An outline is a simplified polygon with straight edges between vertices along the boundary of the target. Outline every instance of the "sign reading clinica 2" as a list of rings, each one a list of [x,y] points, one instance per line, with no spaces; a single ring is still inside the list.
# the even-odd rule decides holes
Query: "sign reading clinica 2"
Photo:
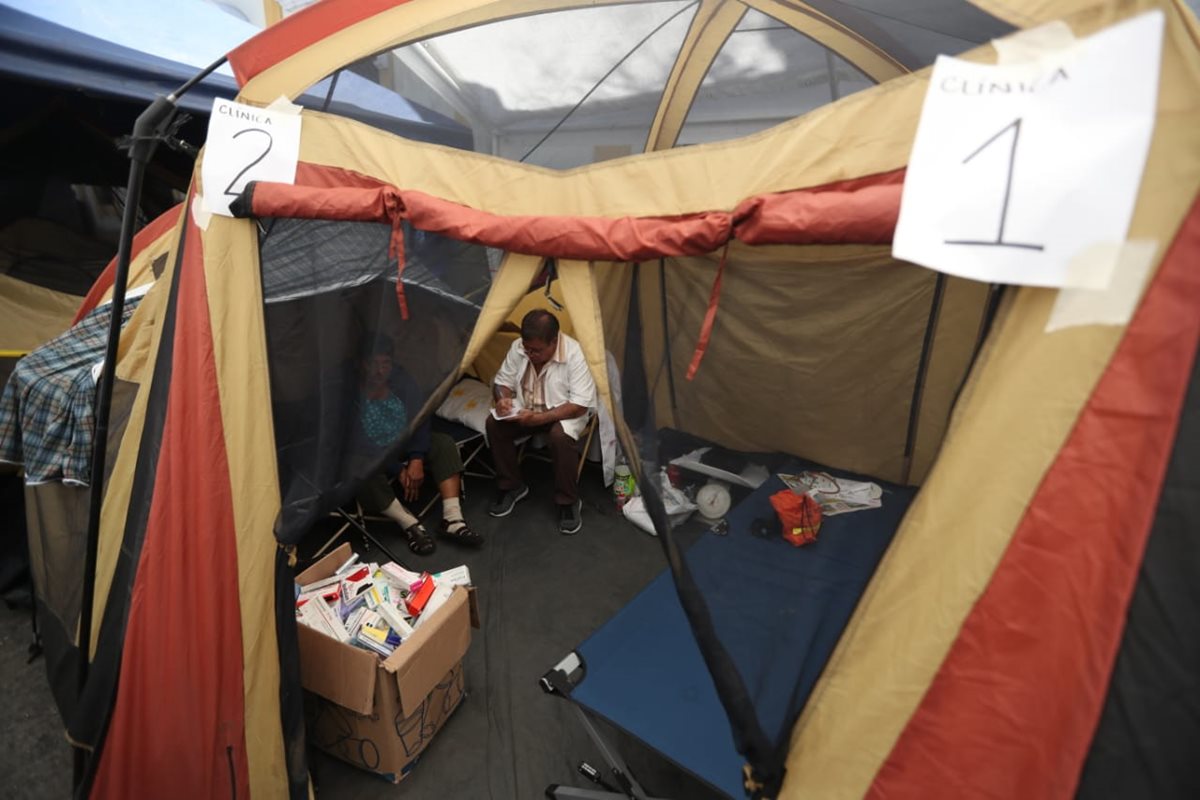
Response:
[[[205,205],[210,212],[230,216],[229,204],[251,180],[294,183],[300,143],[301,119],[300,114],[264,109],[217,98],[213,103],[203,159],[202,174]]]

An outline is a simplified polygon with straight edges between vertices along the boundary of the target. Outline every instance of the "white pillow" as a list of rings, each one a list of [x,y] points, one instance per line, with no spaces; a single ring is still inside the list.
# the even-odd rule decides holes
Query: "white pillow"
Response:
[[[485,433],[486,420],[491,408],[492,393],[488,386],[477,380],[470,378],[463,378],[451,391],[435,413],[442,418],[460,423],[480,433]]]

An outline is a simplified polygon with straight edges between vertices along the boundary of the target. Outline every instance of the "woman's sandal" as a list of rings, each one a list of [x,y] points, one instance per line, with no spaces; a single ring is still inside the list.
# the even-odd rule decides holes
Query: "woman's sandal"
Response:
[[[457,522],[458,527],[453,532],[449,530],[450,523],[443,519],[441,524],[440,533],[442,537],[448,540],[473,547],[479,547],[483,545],[484,541],[483,536],[475,532],[464,522]]]
[[[436,548],[436,544],[434,540],[420,523],[418,523],[404,530],[408,545],[410,549],[414,554],[421,555],[428,555],[433,553]]]

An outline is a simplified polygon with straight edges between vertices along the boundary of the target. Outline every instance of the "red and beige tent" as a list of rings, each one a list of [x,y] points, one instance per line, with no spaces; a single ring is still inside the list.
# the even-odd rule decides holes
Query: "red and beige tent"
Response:
[[[167,267],[125,328],[118,371],[119,432],[113,437],[98,553],[91,669],[69,731],[93,752],[93,796],[227,795],[232,780],[239,798],[306,795],[287,544],[341,497],[349,477],[314,450],[305,473],[288,455],[283,409],[312,407],[312,386],[295,377],[305,341],[328,367],[339,359],[331,320],[352,320],[357,332],[454,320],[422,379],[432,404],[461,375],[552,259],[554,279],[604,398],[608,396],[606,349],[631,373],[641,369],[656,422],[739,450],[784,452],[921,489],[791,733],[781,797],[1066,796],[1118,774],[1172,786],[1195,736],[1195,593],[1180,571],[1196,564],[1196,352],[1200,329],[1200,43],[1196,21],[1181,3],[1128,0],[891,3],[774,0],[602,3],[507,0],[327,0],[285,19],[228,55],[248,105],[295,97],[343,68],[376,69],[382,83],[471,127],[477,152],[406,140],[350,118],[305,109],[295,185],[255,184],[240,199],[246,219],[198,214],[199,168],[184,211],[159,220],[135,244],[134,271],[167,252]],[[1166,13],[1157,121],[1128,236],[1159,243],[1152,275],[1129,323],[1045,331],[1056,290],[988,286],[895,261],[889,248],[933,54],[942,50],[987,63],[996,57],[989,40],[1059,18],[1081,37],[1152,8]],[[290,306],[277,279],[307,251],[364,225],[372,232],[353,246],[388,266],[390,305]],[[474,254],[469,287],[422,255],[435,240]],[[464,318],[428,299],[464,298],[484,286]],[[630,362],[626,340],[635,328],[643,359]]]

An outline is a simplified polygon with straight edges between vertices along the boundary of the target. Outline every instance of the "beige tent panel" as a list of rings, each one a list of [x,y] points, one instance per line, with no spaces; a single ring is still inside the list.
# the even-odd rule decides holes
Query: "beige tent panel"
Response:
[[[996,327],[960,399],[936,463],[890,547],[795,728],[783,797],[860,797],[867,790],[943,660],[968,611],[984,589],[1036,489],[1120,340],[1122,327],[1087,326],[1047,334],[1043,331],[1057,292],[1028,287],[1015,292],[998,316]],[[1159,98],[1159,117],[1129,235],[1169,243],[1200,186],[1200,56],[1176,25],[1166,39]],[[1158,5],[1145,0],[1085,11],[1067,20],[1078,36]]]
[[[561,261],[557,267],[564,297],[564,305],[574,324],[576,336],[585,355],[595,383],[598,398],[606,404],[611,415],[613,406],[609,385],[603,325],[594,279],[594,265],[588,262],[572,261]]]
[[[9,276],[0,274],[0,354],[16,356],[23,355],[62,333],[68,329],[82,298],[31,284]]]
[[[991,289],[990,285],[945,275],[945,288],[933,328],[927,369],[919,403],[920,409],[916,422],[914,449],[904,482],[915,485],[923,482],[936,457],[945,434],[952,406],[984,330],[986,310]]]
[[[305,162],[357,172],[406,189],[414,189],[496,214],[623,216],[674,215],[733,208],[743,199],[759,194],[803,188],[894,170],[905,165],[925,83],[907,76],[885,85],[853,95],[798,119],[745,138],[606,161],[567,171],[556,171],[475,153],[403,139],[353,121],[306,110],[300,157]]]
[[[751,247],[736,245],[730,248],[715,327],[704,359],[692,382],[685,378],[707,305],[717,257],[668,260],[666,272],[669,330],[679,428],[736,450],[797,453],[831,466],[901,481],[909,409],[937,274],[891,259],[889,248],[852,246],[819,248]],[[670,391],[666,380],[657,381],[654,392]]]
[[[262,423],[272,417],[256,226],[253,221],[213,216],[203,236],[205,270],[217,382],[220,397],[237,543],[238,592],[241,618],[246,755],[252,796],[269,797],[288,785],[279,707],[280,682],[274,584],[262,576],[274,574],[278,545],[270,533],[281,507],[273,426]]]
[[[604,328],[603,332],[607,350],[612,354],[622,375],[625,369],[625,353],[628,334],[629,315],[631,306],[635,265],[626,263],[595,262],[593,275]],[[647,265],[638,269],[656,269],[657,265]]]

